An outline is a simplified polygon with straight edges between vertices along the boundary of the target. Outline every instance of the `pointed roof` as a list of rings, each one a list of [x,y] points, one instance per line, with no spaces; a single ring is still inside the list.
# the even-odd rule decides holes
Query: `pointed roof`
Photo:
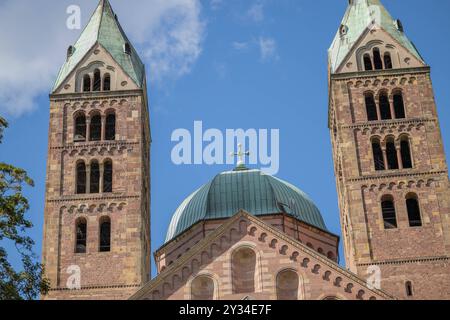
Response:
[[[78,65],[88,52],[98,43],[104,47],[113,58],[138,86],[142,87],[143,82],[145,75],[145,70],[144,65],[123,30],[108,0],[100,0],[97,7],[73,48],[72,54],[65,62],[60,71],[52,91],[55,91],[69,75]],[[127,42],[130,46],[131,52],[130,54],[125,53],[124,47]]]
[[[337,70],[351,51],[356,43],[365,33],[369,28],[375,25],[381,28],[388,33],[401,45],[409,51],[418,59],[422,62],[424,61],[415,46],[408,38],[403,31],[402,27],[398,20],[394,20],[379,0],[352,0],[349,4],[339,29],[329,50],[329,61],[332,74]],[[340,32],[345,27],[345,33]]]

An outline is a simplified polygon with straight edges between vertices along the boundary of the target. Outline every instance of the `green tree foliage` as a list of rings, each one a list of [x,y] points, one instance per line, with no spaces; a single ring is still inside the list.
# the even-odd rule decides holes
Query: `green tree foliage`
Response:
[[[34,186],[34,182],[27,174],[24,170],[15,167],[11,165],[0,162],[0,300],[26,300],[36,299],[40,293],[44,294],[48,291],[49,285],[48,280],[43,277],[44,271],[42,264],[36,262],[36,255],[32,252],[34,242],[30,237],[26,236],[26,231],[34,225],[24,216],[30,207],[28,201],[23,194],[23,186]],[[9,262],[7,252],[1,245],[3,241],[9,241],[14,243],[21,258],[22,264],[22,271],[16,271]],[[0,144],[1,144],[3,131],[8,125],[6,120],[0,117]]]

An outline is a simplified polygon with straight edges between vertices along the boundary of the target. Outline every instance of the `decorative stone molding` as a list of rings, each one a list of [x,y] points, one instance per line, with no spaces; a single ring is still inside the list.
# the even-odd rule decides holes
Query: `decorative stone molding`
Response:
[[[351,79],[365,79],[372,80],[376,77],[398,77],[403,78],[405,74],[413,75],[424,74],[430,74],[430,67],[427,66],[425,67],[410,68],[392,69],[377,70],[367,71],[363,71],[335,74],[331,74],[331,79],[340,82],[345,81]]]
[[[110,196],[100,195],[96,197],[92,196],[92,194],[89,194],[84,197],[80,197],[80,195],[72,196],[65,196],[64,198],[50,199],[47,200],[48,203],[63,203],[68,202],[66,203],[77,202],[98,201],[113,200],[111,201],[116,203],[118,203],[116,202],[123,203],[119,200],[133,199],[137,199],[141,196],[135,195],[126,196],[120,195],[115,195],[117,196],[112,195]],[[68,205],[64,206],[67,207]]]
[[[76,289],[76,291],[90,290],[95,289],[114,289],[133,288],[140,288],[141,286],[140,284],[124,285],[117,284],[119,285],[99,286],[83,286],[79,289]],[[62,288],[50,288],[49,291],[70,291],[75,289],[71,289],[64,287]]]
[[[62,148],[58,148],[63,150],[62,153],[63,156],[68,155],[71,157],[94,156],[113,156],[123,154],[126,152],[129,153],[133,151],[133,145],[138,145],[138,143],[124,143],[119,142],[115,143],[109,143],[88,145],[90,144],[75,146],[73,145],[68,147]]]
[[[385,183],[366,185],[362,185],[361,189],[364,193],[365,191],[376,192],[386,190],[392,190],[397,189],[399,190],[415,188],[429,187],[433,187],[435,180],[431,178],[426,180],[421,179],[419,180],[408,180]]]
[[[447,174],[447,171],[438,171],[418,172],[413,170],[407,169],[402,170],[398,170],[385,172],[381,172],[375,175],[369,175],[356,178],[352,178],[348,179],[349,182],[353,182],[376,181],[384,181],[394,179],[416,180],[422,176],[422,180],[426,180],[433,179],[438,180],[440,175]]]
[[[376,261],[369,263],[367,263],[357,264],[358,267],[365,267],[373,265],[399,265],[417,263],[439,262],[449,263],[447,262],[450,261],[450,257],[448,256],[443,256],[441,257],[432,257],[416,259],[410,259],[390,260]]]
[[[127,205],[126,202],[110,202],[106,203],[95,203],[91,204],[85,203],[74,205],[62,206],[59,211],[62,213],[79,214],[83,213],[84,214],[97,212],[116,211],[121,211]]]
[[[384,120],[372,121],[360,123],[356,123],[348,125],[341,125],[338,127],[345,129],[358,129],[354,131],[357,132],[361,131],[364,135],[369,134],[375,134],[375,132],[388,132],[386,131],[398,132],[402,131],[403,132],[410,131],[415,128],[418,130],[425,126],[426,123],[436,123],[438,119],[422,118],[416,118],[414,119],[402,119]]]

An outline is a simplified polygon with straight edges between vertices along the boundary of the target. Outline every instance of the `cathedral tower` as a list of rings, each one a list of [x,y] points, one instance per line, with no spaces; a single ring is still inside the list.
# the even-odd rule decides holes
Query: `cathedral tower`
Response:
[[[77,42],[67,50],[67,58],[60,71],[50,97],[50,114],[43,255],[46,274],[51,282],[51,290],[45,299],[126,299],[150,279],[150,133],[145,68],[121,27],[117,18],[107,0],[101,0],[99,4]]]
[[[369,274],[381,275],[381,288],[401,299],[450,299],[450,219],[449,215],[450,201],[448,172],[430,75],[430,69],[416,48],[406,35],[400,20],[394,20],[378,0],[351,0],[347,11],[329,52],[329,126],[331,133],[346,263],[351,270],[363,278],[368,278]]]

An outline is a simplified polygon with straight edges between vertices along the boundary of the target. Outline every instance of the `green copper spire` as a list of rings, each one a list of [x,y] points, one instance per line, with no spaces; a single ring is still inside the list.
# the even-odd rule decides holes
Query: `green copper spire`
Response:
[[[424,62],[421,56],[414,45],[403,32],[403,28],[399,20],[394,20],[379,0],[349,0],[349,4],[346,12],[339,29],[329,50],[329,58],[330,68],[332,73],[336,72],[359,39],[363,36],[368,28],[374,28],[379,27],[388,33],[401,45],[422,62]]]
[[[135,82],[137,86],[142,87],[145,76],[145,68],[137,53],[128,39],[118,21],[117,17],[114,13],[108,0],[101,0],[96,9],[91,17],[89,22],[72,48],[72,53],[67,59],[60,71],[52,91],[57,90],[62,83],[78,65],[88,52],[98,43],[102,45],[130,78]],[[129,47],[129,53],[125,52],[125,47],[127,43]]]

